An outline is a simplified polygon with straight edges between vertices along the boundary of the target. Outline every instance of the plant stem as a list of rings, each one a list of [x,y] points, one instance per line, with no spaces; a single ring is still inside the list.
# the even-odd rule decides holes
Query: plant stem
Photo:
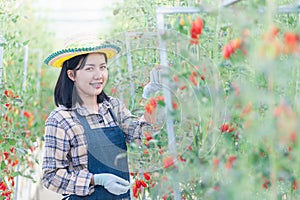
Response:
[[[294,100],[295,106],[298,98],[298,94],[299,86],[298,88],[299,84],[299,71],[298,67],[295,67],[299,65],[297,65],[296,64],[294,68],[295,72],[295,91]],[[298,58],[296,62],[297,64],[298,62]]]
[[[218,5],[218,9],[216,13],[217,16],[215,24],[215,37],[213,43],[211,58],[213,65],[220,62],[218,53],[216,52],[219,52],[218,42],[219,44],[219,31],[220,27],[219,25],[221,18],[222,0],[219,0]],[[220,113],[223,107],[221,104],[220,98],[215,98],[214,100],[216,105],[214,109],[215,109],[214,113],[218,113],[216,117],[212,116],[213,120],[213,121],[217,122],[219,121]],[[213,90],[214,90],[213,94],[215,97],[218,93],[218,90],[221,88],[219,80],[219,72],[216,65],[216,69],[214,74],[214,78],[215,84]],[[213,133],[212,140],[212,144],[215,144],[217,139],[216,135],[214,134]]]

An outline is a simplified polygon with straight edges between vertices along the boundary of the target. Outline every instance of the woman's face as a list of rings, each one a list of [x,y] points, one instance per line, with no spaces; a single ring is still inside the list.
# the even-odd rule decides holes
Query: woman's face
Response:
[[[106,84],[108,77],[108,73],[107,66],[104,55],[102,54],[92,53],[94,54],[89,54],[86,59],[86,64],[81,69],[77,70],[75,75],[74,76],[74,84],[77,90],[78,94],[81,98],[83,100],[90,97],[94,97],[100,94],[104,88]]]

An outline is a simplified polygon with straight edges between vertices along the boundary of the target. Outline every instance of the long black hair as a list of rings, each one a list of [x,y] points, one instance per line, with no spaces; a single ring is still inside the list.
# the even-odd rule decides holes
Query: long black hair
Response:
[[[75,103],[83,104],[81,103],[83,103],[81,99],[77,93],[76,89],[74,86],[74,82],[68,77],[67,72],[69,70],[74,70],[74,76],[76,76],[76,71],[83,68],[86,62],[88,54],[82,54],[84,55],[79,55],[65,61],[62,68],[54,90],[54,98],[56,106],[63,105],[68,108],[70,108],[75,105]],[[97,96],[97,103],[101,103],[105,100],[109,100],[109,98],[103,91],[98,95]],[[100,54],[104,55],[106,64],[107,62],[107,58],[106,54],[102,53],[100,53]]]

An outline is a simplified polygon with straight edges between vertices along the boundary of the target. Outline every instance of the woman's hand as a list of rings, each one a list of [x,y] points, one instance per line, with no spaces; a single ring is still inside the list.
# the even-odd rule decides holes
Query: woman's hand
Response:
[[[101,185],[111,193],[117,195],[123,194],[127,192],[128,191],[130,187],[130,183],[128,181],[117,176],[109,173],[103,173],[101,174],[95,174],[93,177],[94,185]]]
[[[150,81],[143,89],[143,95],[142,93],[143,98],[148,99],[149,99],[151,94],[153,94],[162,89],[161,72],[161,67],[159,66],[155,66],[150,72]]]

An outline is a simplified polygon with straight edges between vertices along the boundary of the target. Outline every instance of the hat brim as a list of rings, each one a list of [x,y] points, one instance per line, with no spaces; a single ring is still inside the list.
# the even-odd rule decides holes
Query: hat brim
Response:
[[[111,44],[107,45],[108,44],[105,45],[93,47],[81,48],[73,48],[65,49],[58,51],[55,52],[49,55],[44,61],[47,65],[55,67],[60,68],[62,67],[64,62],[76,56],[91,53],[102,53],[106,54],[107,58],[110,59],[114,57],[115,55],[119,53],[121,49],[118,47],[114,45]]]

